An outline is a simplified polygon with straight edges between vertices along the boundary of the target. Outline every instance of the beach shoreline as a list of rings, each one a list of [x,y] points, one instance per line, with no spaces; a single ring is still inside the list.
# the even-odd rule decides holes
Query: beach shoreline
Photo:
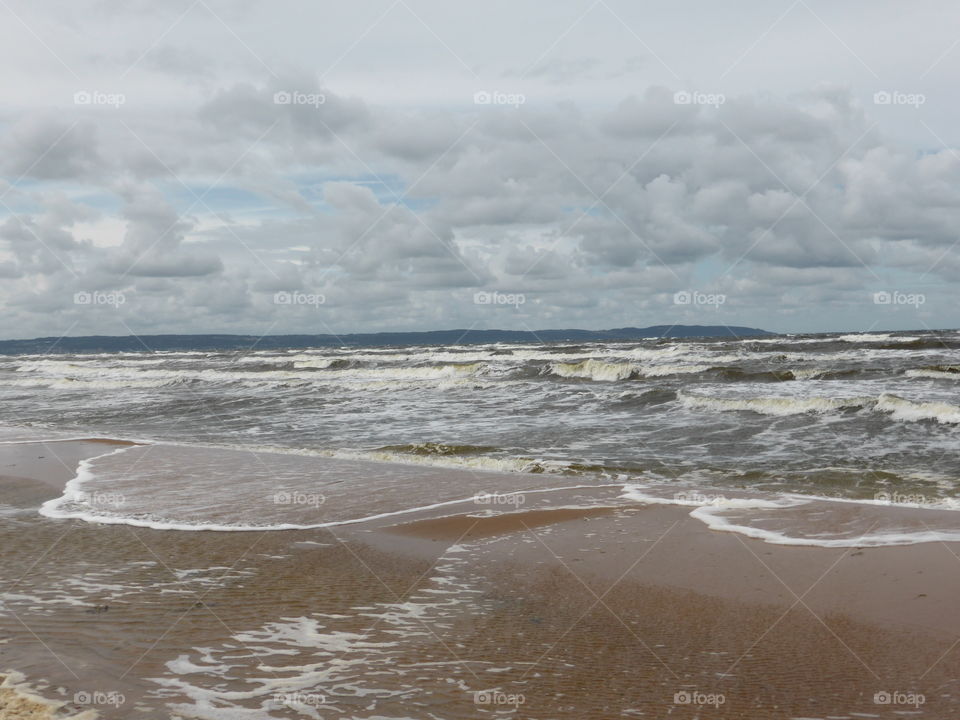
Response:
[[[710,529],[679,505],[611,502],[618,493],[580,489],[540,495],[529,507],[443,507],[336,528],[245,533],[159,530],[37,517],[34,510],[70,478],[69,464],[104,453],[103,442],[58,442],[55,456],[44,443],[0,446],[0,481],[22,511],[4,534],[21,555],[8,570],[18,593],[34,597],[16,612],[31,632],[4,622],[0,669],[22,671],[37,694],[66,703],[59,713],[97,712],[103,718],[126,717],[207,717],[204,701],[178,699],[173,679],[158,696],[157,676],[171,678],[195,661],[183,660],[199,640],[212,647],[283,617],[309,617],[312,612],[353,616],[342,620],[357,638],[410,604],[428,629],[408,622],[409,640],[396,653],[419,671],[387,680],[377,711],[410,711],[420,690],[444,717],[474,717],[506,709],[501,701],[522,699],[523,717],[664,717],[843,717],[856,712],[882,718],[907,709],[929,719],[953,717],[960,701],[954,643],[960,636],[960,562],[956,543],[931,543],[875,548],[787,547]],[[111,580],[82,591],[70,599],[42,594],[79,561],[86,577],[118,568]],[[321,717],[364,716],[364,705],[328,690],[315,709]],[[123,706],[76,704],[77,693],[93,696],[123,695]],[[369,658],[352,670],[361,677],[386,674]],[[211,567],[220,568],[199,589],[189,584]],[[387,690],[406,686],[413,699],[401,695],[392,706]],[[452,609],[437,610],[428,599],[451,596]],[[355,647],[349,643],[336,652],[352,658]],[[375,622],[364,616],[379,607]],[[0,719],[18,716],[0,709]]]

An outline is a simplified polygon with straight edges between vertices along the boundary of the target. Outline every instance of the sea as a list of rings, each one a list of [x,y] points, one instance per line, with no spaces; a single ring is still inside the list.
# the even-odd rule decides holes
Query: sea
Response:
[[[460,502],[480,492],[512,493],[597,485],[622,488],[625,501],[671,502],[694,506],[694,515],[714,527],[788,544],[893,544],[960,538],[960,529],[883,527],[858,535],[860,528],[771,529],[770,516],[795,514],[812,500],[960,511],[960,331],[798,335],[740,339],[653,339],[631,342],[463,345],[210,352],[146,352],[0,356],[0,407],[5,441],[99,437],[132,440],[143,444],[114,450],[84,463],[61,497],[43,504],[44,516],[165,529],[231,531],[321,527]]]

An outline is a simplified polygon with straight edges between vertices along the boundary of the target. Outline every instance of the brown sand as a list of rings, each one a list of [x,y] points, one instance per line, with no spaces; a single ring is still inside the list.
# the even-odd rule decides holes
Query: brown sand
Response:
[[[57,492],[51,496],[59,495],[66,482],[76,475],[77,467],[80,461],[102,454],[108,450],[104,446],[124,447],[139,444],[129,441],[92,438],[82,440],[21,443],[0,446],[0,475],[4,480],[5,495],[9,484],[19,480],[21,485],[42,483]]]
[[[617,509],[610,507],[595,507],[593,508],[564,508],[552,510],[534,510],[522,512],[505,512],[492,515],[464,514],[417,521],[388,528],[387,532],[421,538],[435,542],[469,541],[479,538],[526,531],[530,529],[588,517],[612,514]]]
[[[474,554],[474,569],[496,578],[499,603],[522,610],[494,618],[475,636],[476,658],[501,657],[543,668],[568,667],[551,683],[544,677],[537,678],[538,707],[531,707],[530,674],[498,676],[505,694],[526,693],[531,717],[575,716],[575,709],[596,717],[618,716],[615,697],[636,698],[635,717],[851,717],[850,712],[872,717],[960,718],[957,702],[960,689],[960,549],[954,544],[933,543],[899,547],[831,549],[772,545],[733,534],[711,531],[680,507],[649,505],[611,513],[556,516],[557,524],[546,528],[543,512],[517,513],[504,522],[502,536]],[[477,518],[460,515],[368,531],[370,544],[405,552],[424,552],[426,544],[396,543],[397,534],[433,541],[437,526],[451,539],[468,537]],[[673,694],[688,691],[725,696],[721,706],[669,705]],[[874,703],[876,693],[923,694],[925,703],[918,708]],[[545,631],[549,640],[531,653],[530,642]],[[600,699],[590,689],[603,686]]]
[[[32,631],[0,618],[0,668],[14,667],[71,695],[84,688],[123,691],[126,706],[97,708],[104,718],[170,718],[150,679],[168,673],[166,663],[195,647],[238,647],[232,635],[276,620],[325,613],[339,618],[337,629],[395,645],[385,667],[369,649],[369,671],[381,686],[402,691],[396,700],[338,699],[338,704],[319,708],[320,717],[473,717],[586,718],[960,718],[960,547],[935,543],[892,548],[836,549],[776,546],[708,529],[680,507],[634,505],[621,508],[534,509],[489,517],[439,513],[397,525],[396,519],[323,531],[236,533],[157,531],[35,518],[0,532],[7,570],[18,592],[42,593],[73,573],[129,566],[134,560],[154,563],[116,579],[141,589],[109,601],[89,595],[87,607],[27,608],[20,616]],[[438,564],[461,559],[446,574],[469,588],[471,603],[445,610],[441,621],[424,614],[427,632],[404,640],[370,609],[400,602],[424,608]],[[25,503],[52,489],[29,482],[29,472],[69,478],[59,467],[103,447],[64,442],[56,445],[62,464],[34,445],[0,449],[0,472],[20,476],[0,486]],[[215,582],[195,588],[169,571],[222,567]],[[874,703],[876,693],[921,693],[925,702],[918,707]],[[304,658],[282,655],[268,658],[275,665],[303,663]],[[503,693],[478,698],[473,694],[486,689]],[[233,662],[245,662],[234,648]]]
[[[536,564],[547,558],[560,566],[586,562],[591,574],[616,579],[643,554],[630,576],[659,585],[690,590],[730,600],[793,604],[805,591],[804,602],[825,612],[838,611],[877,623],[960,634],[960,546],[952,542],[876,548],[828,548],[773,545],[733,533],[711,531],[700,522],[689,517],[689,509],[674,506],[652,505],[624,509],[592,508],[521,512],[480,519],[464,514],[379,528],[378,535],[406,535],[426,540],[453,540],[521,532],[530,543],[503,542],[513,545],[508,555],[515,561]],[[370,538],[378,546],[410,550],[420,546]],[[591,541],[583,537],[584,528],[570,521],[590,518],[589,531],[597,536]],[[547,534],[535,532],[538,527],[559,524]]]

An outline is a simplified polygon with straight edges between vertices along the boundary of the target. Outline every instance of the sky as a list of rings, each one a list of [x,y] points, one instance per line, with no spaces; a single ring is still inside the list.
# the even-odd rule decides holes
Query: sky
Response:
[[[383,0],[357,3],[255,2],[248,0],[78,0],[68,3],[1,0],[0,19],[0,337],[206,333],[337,333],[464,328],[607,328],[669,324],[747,325],[782,332],[861,331],[955,327],[960,291],[960,97],[955,90],[960,64],[960,6],[955,3],[798,0],[710,2]]]

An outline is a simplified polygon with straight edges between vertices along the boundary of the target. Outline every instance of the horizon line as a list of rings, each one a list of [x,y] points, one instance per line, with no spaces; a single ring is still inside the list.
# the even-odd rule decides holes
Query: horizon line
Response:
[[[600,334],[631,330],[639,331],[666,328],[668,332],[674,329],[725,328],[730,335],[707,335],[699,336],[689,335],[684,337],[737,337],[735,330],[749,330],[776,336],[827,335],[848,333],[869,334],[896,333],[909,333],[913,332],[926,334],[957,330],[957,328],[877,329],[845,329],[798,332],[779,332],[756,327],[724,324],[713,325],[660,324],[648,326],[623,326],[615,328],[594,329],[573,327],[556,327],[535,329],[475,328],[451,328],[427,330],[390,330],[312,333],[308,332],[293,332],[264,334],[236,332],[191,332],[131,333],[124,335],[91,334],[87,335],[56,335],[0,339],[0,343],[19,343],[49,340],[75,340],[99,338],[110,339],[173,337],[193,338],[208,337],[221,337],[230,338],[253,337],[261,338],[312,337],[334,338],[345,337],[398,335],[419,335],[460,332],[464,335],[452,344],[456,344],[472,333],[509,333],[530,335],[534,337],[539,333],[574,332]],[[648,336],[652,338],[665,338],[666,334]],[[550,342],[559,342],[554,339]]]

